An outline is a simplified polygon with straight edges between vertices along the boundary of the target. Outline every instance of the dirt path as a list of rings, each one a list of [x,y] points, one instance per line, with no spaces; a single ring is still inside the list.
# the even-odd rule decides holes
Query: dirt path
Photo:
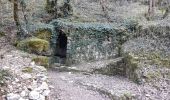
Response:
[[[80,70],[76,71],[74,70],[83,66],[81,65],[82,66],[78,65],[71,68],[75,69],[70,71],[70,67],[65,68],[61,67],[48,71],[49,76],[51,79],[52,84],[54,87],[54,93],[53,95],[55,99],[53,100],[119,100],[123,98],[132,98],[139,99],[140,96],[139,95],[141,91],[140,90],[141,87],[125,78],[118,76],[109,76],[98,74],[92,74]],[[88,64],[89,66],[86,65],[86,68],[92,65]]]

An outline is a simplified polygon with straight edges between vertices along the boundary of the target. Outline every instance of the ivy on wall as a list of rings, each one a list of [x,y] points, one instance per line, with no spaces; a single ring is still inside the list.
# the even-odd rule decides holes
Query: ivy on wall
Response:
[[[69,38],[68,48],[67,52],[70,59],[74,59],[79,58],[83,55],[83,56],[86,60],[87,57],[87,60],[91,58],[95,59],[93,50],[94,51],[99,52],[100,55],[106,56],[106,54],[112,56],[113,56],[113,52],[117,47],[118,51],[117,54],[121,53],[120,52],[121,46],[124,42],[126,42],[130,35],[134,33],[137,29],[138,24],[137,22],[133,20],[129,20],[129,19],[122,24],[118,25],[119,24],[109,23],[99,23],[95,22],[89,23],[76,22],[72,22],[62,19],[57,19],[59,20],[54,20],[49,24],[54,26],[54,30],[56,30],[52,35],[51,40],[52,44],[56,45],[56,41],[58,34],[59,34],[57,30],[62,30]],[[105,44],[108,43],[107,45]]]

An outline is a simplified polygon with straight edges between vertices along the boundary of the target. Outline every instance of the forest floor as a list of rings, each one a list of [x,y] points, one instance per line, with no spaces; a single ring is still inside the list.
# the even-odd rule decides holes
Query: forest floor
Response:
[[[106,75],[102,74],[92,73],[92,70],[104,67],[111,61],[116,61],[119,59],[114,59],[110,60],[107,60],[92,62],[69,66],[64,66],[56,67],[48,71],[48,73],[50,80],[52,86],[54,86],[52,97],[53,97],[53,100],[168,100],[169,97],[165,97],[169,95],[167,94],[162,94],[168,92],[168,91],[165,92],[158,90],[151,85],[145,84],[139,85],[133,82],[126,78],[127,77],[117,75],[115,76]]]
[[[86,63],[67,67],[61,66],[54,69],[48,71],[48,75],[50,79],[51,84],[54,86],[52,94],[54,98],[49,100],[112,100],[115,98],[114,100],[120,100],[124,98],[128,100],[132,97],[137,98],[134,100],[170,100],[169,97],[165,97],[165,95],[170,96],[169,90],[163,89],[166,90],[164,93],[162,88],[158,89],[152,87],[148,85],[138,85],[124,77],[120,76],[110,76],[99,74],[91,74],[89,71],[96,66],[101,67],[99,66],[104,66],[106,62],[109,62],[109,60],[105,61],[101,61],[92,63]],[[108,3],[109,15],[113,21],[113,22],[118,23],[122,23],[126,19],[130,18],[135,19],[144,26],[159,24],[163,25],[170,24],[170,16],[165,19],[161,20],[162,14],[160,10],[156,9],[157,13],[155,18],[156,20],[151,21],[147,21],[144,15],[146,14],[148,9],[148,5],[144,5],[139,3],[133,3],[128,5],[118,6],[113,6],[114,2]],[[1,0],[3,1],[0,6],[0,13],[0,27],[1,25],[0,31],[6,32],[6,38],[1,38],[0,43],[0,55],[8,55],[10,50],[17,50],[10,44],[14,42],[13,41],[16,31],[15,25],[13,19],[12,7],[12,3],[6,3],[6,0]],[[74,12],[73,17],[67,20],[81,22],[102,22],[102,23],[107,21],[103,14],[101,7],[98,2],[96,2],[89,0],[81,0],[74,4],[73,8]],[[50,15],[47,14],[44,9],[45,1],[43,0],[30,0],[28,3],[28,17],[30,25],[34,24],[45,23],[48,18],[50,19]],[[135,41],[136,45],[132,44],[131,47],[127,44],[130,48],[126,49],[133,51],[130,47],[140,48],[144,45],[145,48],[147,46],[143,44],[145,40],[141,41]],[[167,81],[163,83],[168,83],[168,87],[167,85],[160,82],[161,87],[169,89],[170,87],[170,80]],[[10,53],[10,55],[15,55],[12,53]],[[14,56],[10,59],[16,58]],[[22,20],[22,14],[20,14]],[[17,62],[21,62],[18,59]],[[23,63],[27,63],[24,60]]]
[[[126,97],[130,99],[132,95],[134,97],[141,94],[141,86],[140,86],[125,78],[120,76],[109,76],[98,74],[90,74],[90,73],[85,71],[82,69],[79,70],[78,68],[82,67],[86,67],[85,69],[87,69],[91,68],[92,64],[89,63],[89,67],[87,64],[84,64],[84,66],[80,65],[78,65],[74,67],[65,67],[64,69],[64,66],[60,67],[58,67],[55,69],[48,71],[48,74],[50,78],[50,80],[55,89],[53,94],[54,100],[113,100],[117,98],[119,100],[123,98],[124,96],[129,95],[130,97]],[[98,61],[102,64],[104,62]]]

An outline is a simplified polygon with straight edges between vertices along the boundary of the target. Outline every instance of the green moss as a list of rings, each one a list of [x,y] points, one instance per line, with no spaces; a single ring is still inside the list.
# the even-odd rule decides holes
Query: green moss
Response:
[[[30,53],[34,53],[41,54],[43,52],[45,52],[49,50],[49,42],[45,40],[37,38],[28,38],[30,39],[23,40],[18,43],[17,46],[19,49],[26,51]]]
[[[33,72],[33,68],[29,67],[26,67],[22,69],[22,72],[28,73],[32,73]]]
[[[54,6],[55,6],[50,0],[46,0],[46,4],[45,9],[48,13],[53,13],[54,11]]]
[[[124,60],[127,65],[129,65],[129,68],[130,66],[133,70],[134,69],[138,68],[139,59],[138,58],[133,56],[134,55],[129,54],[125,54],[124,56]]]
[[[45,56],[38,56],[36,57],[35,57],[31,60],[33,61],[38,65],[44,66],[44,67],[48,68],[49,66],[49,58]]]
[[[154,72],[148,72],[146,76],[148,82],[149,81],[150,81],[157,78],[161,77],[161,73],[157,71],[156,72],[152,71]]]
[[[36,37],[42,39],[49,41],[50,41],[52,33],[48,30],[44,29],[40,30],[38,30],[35,34]]]
[[[0,37],[6,36],[5,35],[5,33],[4,32],[0,32]]]
[[[170,58],[168,57],[163,57],[162,58],[161,53],[157,52],[154,52],[150,53],[140,53],[139,58],[139,59],[143,59],[144,57],[145,60],[149,60],[151,65],[155,64],[160,66],[170,68]]]
[[[123,60],[125,64],[126,68],[126,73],[127,77],[136,83],[140,84],[138,83],[140,83],[140,78],[138,74],[140,74],[135,71],[138,70],[139,66],[138,67],[139,61],[139,60],[136,56],[135,58],[132,54],[126,53],[128,54],[124,54],[124,59]]]
[[[170,68],[170,59],[162,59],[161,61],[161,65],[166,66],[164,67]]]
[[[0,69],[0,86],[6,85],[5,84],[5,82],[6,78],[10,76],[9,72],[6,70],[4,70]]]
[[[121,97],[121,100],[132,100],[133,98],[132,99],[132,94],[128,92],[124,93]]]

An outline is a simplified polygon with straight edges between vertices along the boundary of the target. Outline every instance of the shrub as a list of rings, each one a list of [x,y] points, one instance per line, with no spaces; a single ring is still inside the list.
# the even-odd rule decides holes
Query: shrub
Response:
[[[33,68],[29,67],[26,67],[22,69],[22,72],[28,73],[32,73],[33,72]]]
[[[0,37],[6,36],[5,35],[5,33],[4,32],[0,32]]]
[[[19,49],[26,51],[30,53],[34,53],[41,54],[43,52],[47,52],[48,51],[50,46],[49,47],[49,42],[45,40],[37,38],[28,38],[30,39],[23,40],[18,43],[17,46]]]
[[[49,66],[49,58],[45,56],[38,56],[36,57],[35,57],[31,60],[33,61],[38,65],[44,66],[44,67],[48,68]]]
[[[42,30],[38,30],[35,34],[36,37],[42,39],[49,41],[50,41],[52,33],[48,30],[46,29],[40,29]]]
[[[4,70],[0,69],[0,86],[1,86],[5,85],[5,80],[8,79],[6,78],[10,76],[9,72],[6,70]]]

